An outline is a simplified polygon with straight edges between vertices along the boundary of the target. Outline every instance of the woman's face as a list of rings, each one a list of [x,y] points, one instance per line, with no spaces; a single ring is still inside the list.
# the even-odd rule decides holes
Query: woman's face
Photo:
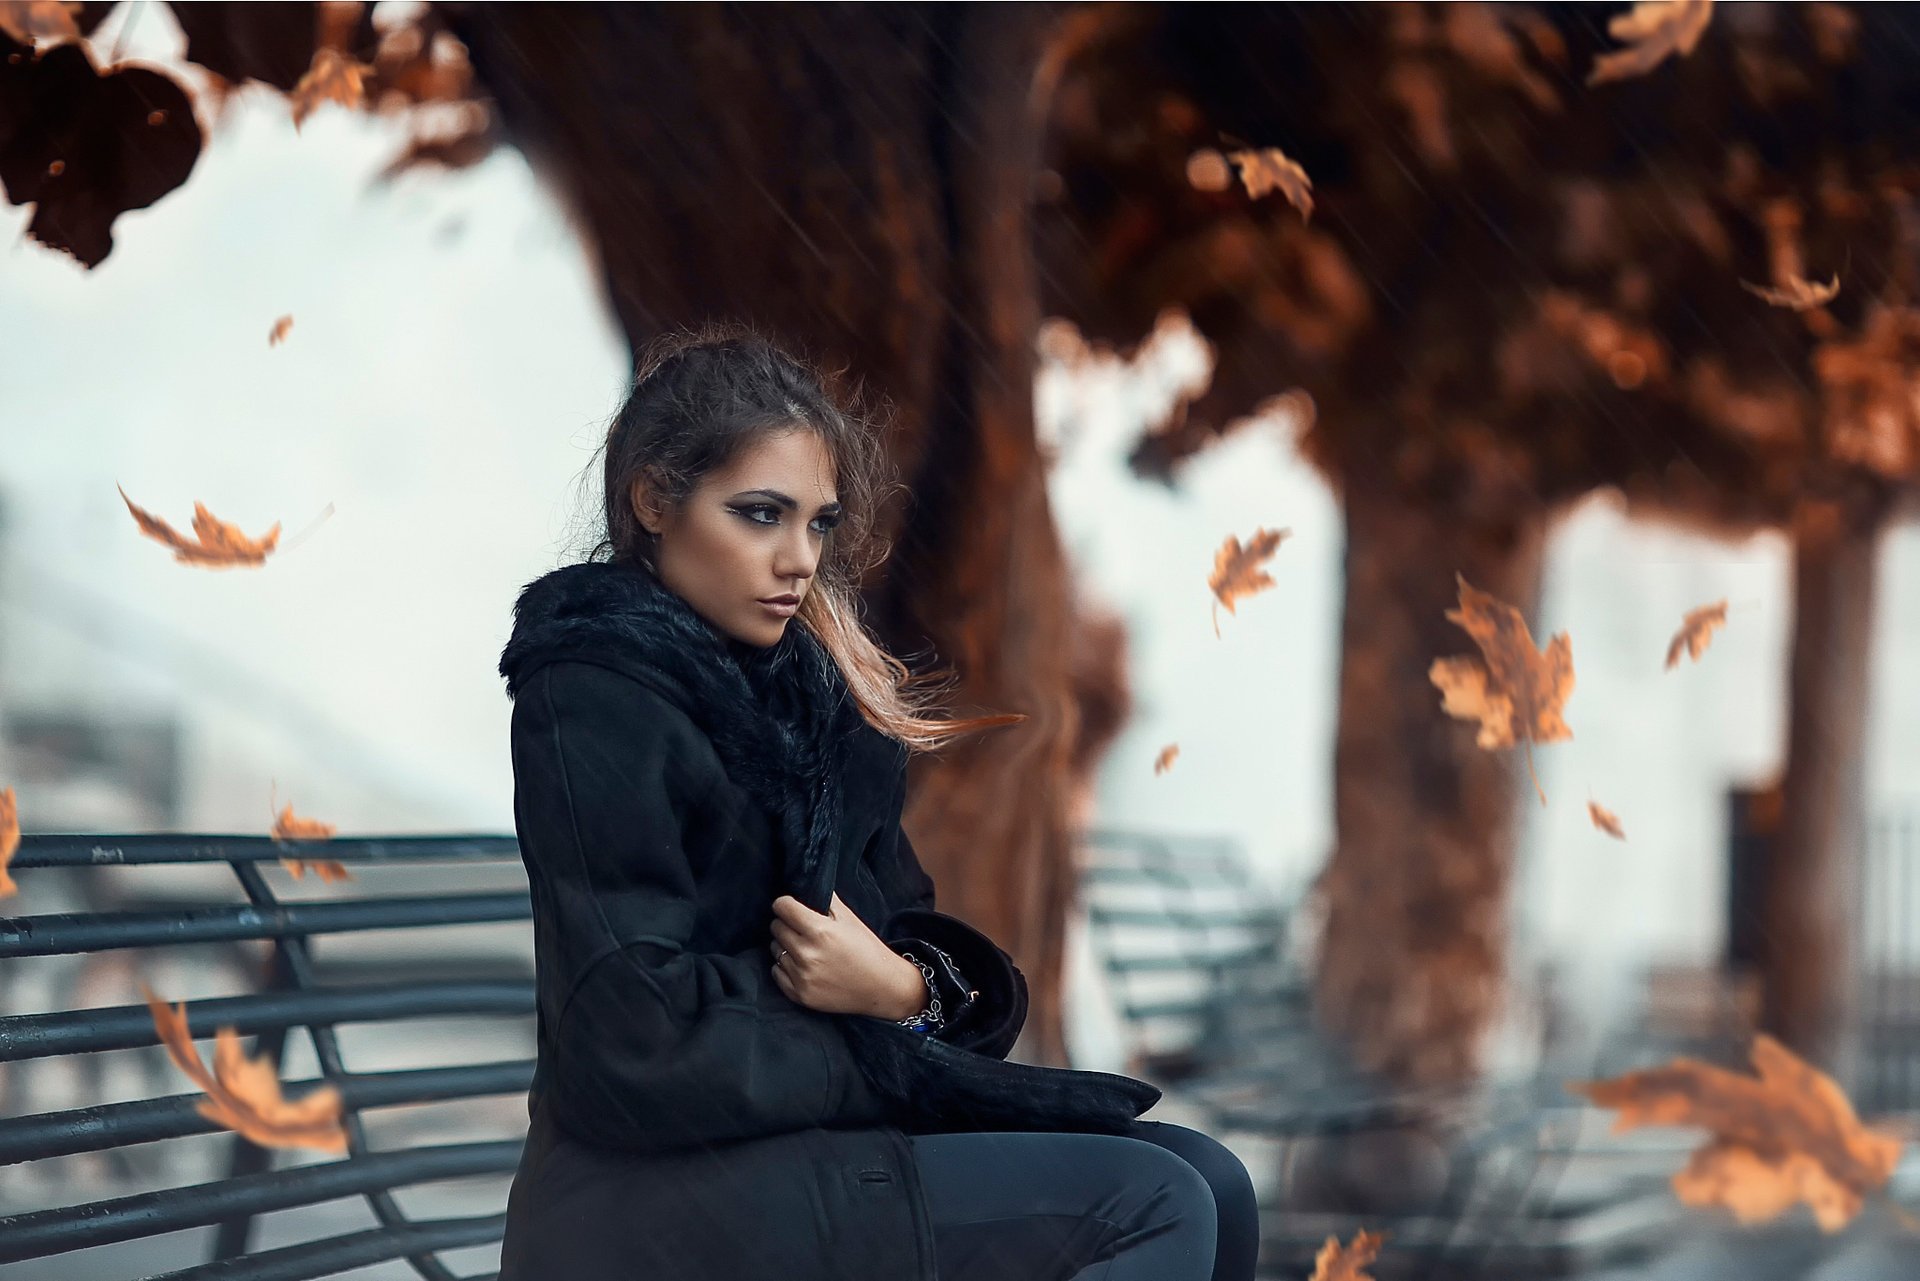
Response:
[[[809,590],[829,532],[842,516],[836,499],[831,455],[822,439],[811,429],[799,428],[770,435],[742,450],[732,463],[706,475],[679,511],[653,512],[647,506],[645,481],[635,482],[632,499],[643,527],[659,532],[654,562],[661,581],[718,630],[739,641],[764,648],[780,641],[793,610],[779,611],[762,602],[788,596],[795,607]]]

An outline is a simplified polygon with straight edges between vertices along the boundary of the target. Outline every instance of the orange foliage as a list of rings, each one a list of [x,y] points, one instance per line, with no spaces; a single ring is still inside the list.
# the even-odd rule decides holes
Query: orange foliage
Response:
[[[1810,1207],[1823,1230],[1835,1232],[1858,1214],[1864,1193],[1884,1187],[1897,1162],[1902,1140],[1863,1127],[1837,1084],[1765,1034],[1756,1037],[1750,1055],[1758,1076],[1747,1076],[1688,1058],[1603,1081],[1569,1083],[1569,1089],[1605,1108],[1617,1109],[1616,1133],[1640,1126],[1699,1126],[1713,1136],[1671,1180],[1678,1197],[1689,1206],[1726,1206],[1742,1223],[1770,1220],[1801,1200]]]
[[[1342,1247],[1336,1237],[1329,1237],[1317,1255],[1315,1269],[1309,1281],[1374,1281],[1363,1269],[1377,1260],[1384,1234],[1359,1230],[1348,1246]]]
[[[1684,56],[1692,52],[1705,30],[1712,15],[1712,0],[1637,0],[1630,12],[1612,17],[1607,27],[1610,35],[1629,47],[1599,56],[1588,79],[1589,86],[1644,75],[1671,56]]]
[[[33,46],[40,42],[54,43],[63,40],[78,40],[81,35],[72,13],[81,7],[77,4],[60,3],[55,0],[0,0],[0,30],[17,43]]]
[[[1588,807],[1590,819],[1596,828],[1620,840],[1625,840],[1623,829],[1618,816],[1595,802],[1589,800]]]
[[[161,1001],[142,981],[141,986],[157,1031],[170,1058],[210,1097],[195,1106],[201,1115],[267,1148],[314,1148],[337,1154],[347,1152],[347,1139],[342,1125],[343,1107],[337,1087],[321,1086],[295,1101],[284,1100],[275,1069],[264,1060],[245,1058],[236,1030],[230,1026],[217,1029],[214,1072],[208,1072],[195,1049],[182,1002],[177,1008]]]
[[[272,839],[281,842],[330,839],[336,832],[336,826],[319,820],[297,817],[289,802],[275,818],[271,830]],[[324,882],[353,879],[347,868],[337,860],[308,860],[282,857],[281,863],[297,879],[302,879],[308,871],[314,872]]]
[[[1890,479],[1905,480],[1920,472],[1920,372],[1920,308],[1875,303],[1855,339],[1824,341],[1814,354],[1814,369],[1822,391],[1823,433],[1829,454],[1837,460],[1861,466]]]
[[[1236,613],[1235,604],[1237,600],[1274,585],[1274,580],[1259,566],[1272,557],[1280,544],[1290,533],[1290,529],[1269,530],[1259,527],[1244,548],[1236,535],[1229,535],[1216,554],[1215,564],[1208,581],[1216,600],[1213,615],[1214,631],[1220,636],[1217,618],[1218,606],[1224,604],[1231,613]]]
[[[20,834],[14,790],[11,786],[0,790],[0,897],[10,896],[17,892],[17,885],[10,875],[9,866],[19,844]]]
[[[1277,190],[1303,215],[1303,221],[1309,220],[1313,206],[1311,179],[1300,165],[1288,157],[1278,148],[1269,147],[1262,149],[1245,149],[1228,151],[1225,158],[1238,167],[1242,181],[1250,197],[1257,198]]]
[[[1709,646],[1714,630],[1725,624],[1728,601],[1723,600],[1691,610],[1684,616],[1682,626],[1672,639],[1666,656],[1665,667],[1669,671],[1676,665],[1683,650],[1696,662]]]
[[[334,102],[352,109],[363,105],[365,98],[364,81],[374,68],[333,47],[316,48],[311,65],[290,94],[292,117],[298,130],[305,118],[325,102]]]
[[[1780,287],[1762,287],[1741,280],[1742,287],[1770,304],[1800,311],[1823,305],[1837,296],[1840,286],[1838,274],[1825,284],[1816,284],[1796,275],[1790,275]]]
[[[277,544],[280,527],[279,521],[257,540],[246,537],[237,527],[218,520],[196,500],[193,528],[197,541],[190,541],[167,523],[132,503],[121,489],[123,499],[145,535],[175,551],[175,560],[182,563],[204,565],[211,568],[225,568],[240,565],[260,565]]]
[[[1466,630],[1479,647],[1485,661],[1462,657],[1434,659],[1428,677],[1443,693],[1443,711],[1458,718],[1481,722],[1476,744],[1483,749],[1496,750],[1527,743],[1529,771],[1532,775],[1531,744],[1568,740],[1573,736],[1561,713],[1575,684],[1569,637],[1563,632],[1553,637],[1546,651],[1537,650],[1523,617],[1514,607],[1470,586],[1462,576],[1456,574],[1461,608],[1447,611],[1445,617]],[[1546,798],[1533,777],[1544,806]]]

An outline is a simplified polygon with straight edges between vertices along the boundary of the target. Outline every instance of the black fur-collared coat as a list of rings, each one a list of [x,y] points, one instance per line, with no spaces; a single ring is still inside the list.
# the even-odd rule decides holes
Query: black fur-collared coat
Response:
[[[537,1065],[529,1095],[530,1132],[509,1199],[500,1281],[936,1281],[930,1223],[906,1134],[956,1130],[1124,1130],[1160,1096],[1154,1087],[1127,1077],[1006,1062],[1028,1009],[1025,980],[1005,951],[963,921],[935,909],[935,890],[901,828],[907,749],[863,720],[824,647],[796,621],[773,647],[751,647],[722,635],[642,568],[595,561],[554,570],[524,587],[500,667],[511,695],[515,822],[532,893],[537,991]],[[771,902],[785,893],[824,913],[833,892],[895,950],[925,941],[947,951],[975,998],[962,1019],[930,1037],[876,1017],[820,1013],[792,1002],[771,979]]]

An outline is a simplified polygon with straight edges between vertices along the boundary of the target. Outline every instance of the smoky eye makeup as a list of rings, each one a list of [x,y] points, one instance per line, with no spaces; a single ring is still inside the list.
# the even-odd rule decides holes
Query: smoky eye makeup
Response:
[[[778,523],[779,509],[771,503],[730,504],[730,509],[756,525],[770,526]],[[815,519],[825,523],[822,533],[829,533],[838,526],[843,518],[840,512],[830,512]],[[763,515],[772,517],[772,519],[760,519]]]

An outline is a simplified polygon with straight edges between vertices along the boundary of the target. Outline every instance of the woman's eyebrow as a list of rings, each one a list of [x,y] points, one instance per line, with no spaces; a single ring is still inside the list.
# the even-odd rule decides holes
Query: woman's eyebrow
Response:
[[[797,509],[798,503],[794,498],[779,491],[765,488],[742,491],[733,496],[737,499],[756,495],[767,497],[788,510]],[[842,510],[842,504],[836,500],[822,505],[819,510],[823,513],[836,513]]]

